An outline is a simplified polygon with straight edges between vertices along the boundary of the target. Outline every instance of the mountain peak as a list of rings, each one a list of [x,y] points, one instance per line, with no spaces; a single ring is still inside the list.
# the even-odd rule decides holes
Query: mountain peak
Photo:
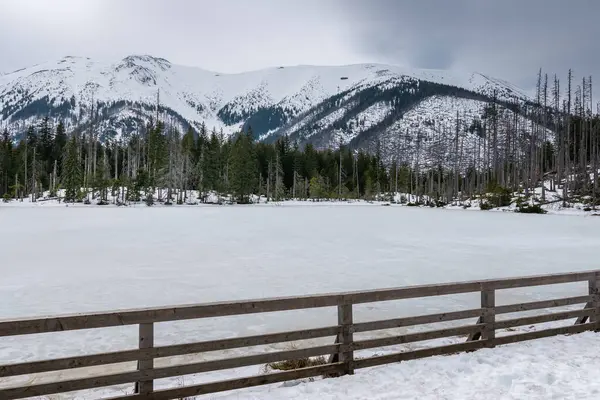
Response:
[[[157,66],[163,70],[171,68],[172,64],[167,60],[163,58],[151,56],[152,55],[130,55],[122,59],[121,63],[131,65],[142,65],[146,66],[151,65]]]
[[[134,132],[142,131],[150,119],[156,118],[157,93],[160,89],[160,118],[183,130],[204,126],[232,134],[251,127],[258,139],[269,140],[285,135],[301,143],[312,143],[320,147],[337,146],[341,142],[357,148],[366,148],[380,141],[398,147],[400,134],[404,143],[420,139],[422,135],[433,137],[446,125],[455,123],[457,112],[464,117],[466,124],[482,115],[484,107],[494,93],[499,100],[511,99],[524,100],[518,90],[507,82],[478,73],[456,75],[449,71],[412,69],[408,67],[370,63],[339,66],[286,66],[232,74],[223,74],[198,68],[175,65],[164,58],[133,54],[118,60],[99,61],[84,57],[68,57],[0,76],[0,125],[4,125],[17,136],[46,116],[63,122],[72,129],[89,129],[92,108],[98,116],[94,123],[99,135],[105,139],[125,137]],[[410,131],[416,138],[405,138]]]

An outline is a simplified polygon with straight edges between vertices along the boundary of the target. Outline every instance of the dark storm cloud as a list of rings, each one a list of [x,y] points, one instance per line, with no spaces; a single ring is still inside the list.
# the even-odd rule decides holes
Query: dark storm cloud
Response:
[[[565,76],[568,69],[573,68],[577,77],[600,73],[600,47],[596,44],[600,33],[600,0],[51,0],[0,0],[0,72],[71,55],[113,59],[131,54],[149,54],[166,58],[175,63],[197,66],[224,72],[232,72],[281,65],[312,64],[344,64],[362,62],[383,62],[423,68],[451,69],[468,72],[478,71],[509,80],[522,86],[531,87],[539,68]]]
[[[366,56],[375,58],[382,62],[403,63],[416,67],[479,71],[506,78],[522,85],[531,86],[539,67],[550,73],[557,73],[564,76],[569,68],[573,68],[578,76],[600,73],[600,47],[597,43],[600,35],[600,26],[597,22],[600,11],[600,1],[594,0],[411,0],[348,0],[343,10],[349,19],[350,32],[357,45],[357,51]]]

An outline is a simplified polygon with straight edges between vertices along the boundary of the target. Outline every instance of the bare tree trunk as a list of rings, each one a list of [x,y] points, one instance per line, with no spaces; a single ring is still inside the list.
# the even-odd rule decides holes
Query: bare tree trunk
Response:
[[[128,192],[126,196],[126,193],[125,182],[130,182],[131,178],[128,174],[126,174],[127,169],[126,169],[130,162],[131,147],[128,143],[127,150],[127,160],[123,155],[122,160],[122,171],[124,175],[125,173],[125,179],[122,179],[121,190],[120,189],[121,195],[121,203],[123,204],[127,204],[127,202]]]
[[[458,197],[459,187],[459,134],[460,128],[459,111],[456,112],[455,131],[455,149],[454,158],[455,156],[454,165],[454,187],[452,196],[456,198]]]
[[[270,192],[270,187],[272,176],[272,161],[269,161],[268,168],[267,185],[266,186],[267,193],[267,202],[271,199]]]
[[[593,175],[594,179],[593,188],[593,199],[594,203],[593,207],[595,211],[598,200],[598,179],[599,175],[598,171],[599,165],[598,161],[599,157],[599,148],[600,142],[599,138],[600,132],[600,128],[598,125],[598,118],[600,118],[600,102],[597,106],[596,121],[593,136],[594,137],[593,154]]]
[[[342,143],[340,139],[339,152],[339,160],[338,179],[338,199],[342,199]]]
[[[572,84],[572,70],[570,69],[568,73],[568,89],[567,93],[566,114],[566,147],[565,176],[565,184],[563,188],[563,206],[567,207],[566,206],[568,201],[569,187],[571,168],[571,151],[570,147],[571,143],[571,106]]]
[[[118,143],[119,142],[115,141],[114,146],[114,178],[116,182],[119,178],[118,169],[119,149]]]
[[[36,150],[35,146],[33,150],[32,167],[31,188],[32,202],[36,202],[37,198],[37,176],[36,155]]]
[[[52,189],[51,191],[56,194],[57,188],[57,160],[54,161],[53,174],[52,185]]]
[[[19,181],[18,178],[18,173],[15,173],[15,197],[19,199],[22,203],[23,199],[23,191],[20,187]]]
[[[28,134],[26,134],[25,141],[24,163],[24,192],[29,195],[28,186],[28,146],[29,138]]]
[[[296,198],[296,189],[297,173],[295,168],[294,167],[293,176],[293,183],[292,196],[295,200]]]
[[[398,168],[399,170],[398,160],[396,160],[395,165],[395,193],[398,193]]]
[[[546,150],[547,135],[546,130],[547,130],[548,112],[548,76],[546,73],[544,78],[543,93],[543,101],[544,105],[543,116],[543,134],[542,157],[542,202],[546,202],[545,172],[546,173],[548,166],[547,167]]]

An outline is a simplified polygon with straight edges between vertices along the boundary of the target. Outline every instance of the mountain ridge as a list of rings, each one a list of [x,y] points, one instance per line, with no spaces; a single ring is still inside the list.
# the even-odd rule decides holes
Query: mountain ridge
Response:
[[[212,128],[228,137],[251,126],[258,140],[272,140],[285,135],[301,143],[312,143],[320,147],[330,147],[342,144],[373,150],[385,136],[397,137],[406,130],[423,131],[429,129],[419,117],[445,124],[454,123],[447,116],[457,113],[464,115],[466,125],[483,115],[486,104],[492,101],[521,104],[531,101],[527,93],[509,82],[480,73],[455,73],[450,71],[421,69],[373,63],[336,66],[319,66],[307,65],[274,67],[239,73],[221,73],[195,67],[175,65],[163,58],[146,55],[131,55],[119,60],[100,61],[85,57],[70,56],[0,75],[0,124],[17,136],[44,116],[64,121],[70,129],[81,129],[93,123],[101,140],[122,139],[142,130],[157,113],[157,102],[159,117],[182,130]],[[432,99],[436,99],[437,112],[427,108]],[[403,117],[412,112],[414,119],[409,123]],[[437,121],[436,113],[446,116],[445,120]],[[457,102],[456,98],[470,101]]]

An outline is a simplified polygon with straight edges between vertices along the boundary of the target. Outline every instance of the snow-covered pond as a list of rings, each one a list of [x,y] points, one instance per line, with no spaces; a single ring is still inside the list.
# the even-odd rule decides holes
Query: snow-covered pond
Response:
[[[280,206],[130,207],[0,207],[0,319],[229,300],[370,289],[432,283],[599,269],[600,218],[423,209],[369,205],[287,205]],[[161,345],[331,325],[336,321],[335,309],[325,309],[157,324],[155,345]],[[137,326],[0,339],[0,363],[133,348],[137,345]],[[364,321],[448,310],[478,307],[478,294],[361,305],[356,308],[355,321]],[[498,304],[585,294],[583,285],[576,284],[508,291],[498,294]]]

